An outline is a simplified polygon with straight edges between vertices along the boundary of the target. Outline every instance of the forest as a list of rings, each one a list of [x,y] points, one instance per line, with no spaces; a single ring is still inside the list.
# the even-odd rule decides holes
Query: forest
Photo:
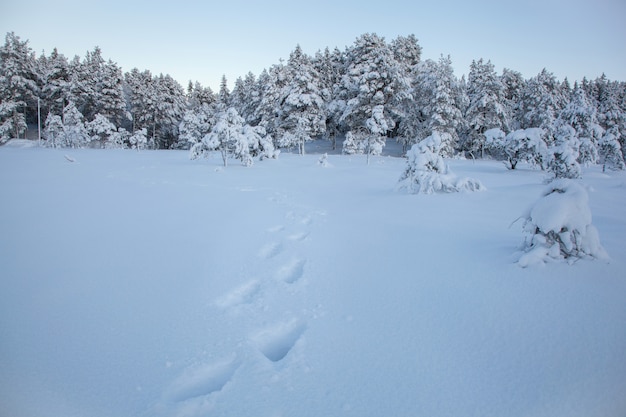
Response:
[[[347,154],[380,154],[389,139],[401,143],[404,151],[434,133],[441,139],[440,154],[444,157],[457,156],[502,159],[510,170],[523,161],[545,169],[558,157],[570,164],[601,164],[611,169],[624,169],[624,143],[626,139],[626,82],[607,79],[604,74],[593,80],[559,80],[547,69],[526,80],[520,72],[505,68],[499,75],[490,61],[479,59],[472,62],[467,77],[456,78],[450,56],[422,60],[422,49],[415,35],[399,36],[389,42],[374,33],[363,34],[344,50],[326,48],[308,56],[298,45],[286,59],[257,74],[250,73],[236,79],[231,90],[224,76],[218,92],[190,80],[186,88],[170,76],[134,68],[125,73],[113,60],[105,60],[98,46],[81,57],[69,59],[57,50],[37,56],[25,41],[11,31],[0,49],[0,141],[25,137],[27,129],[40,129],[44,146],[153,149],[190,149],[192,158],[213,150],[221,150],[225,162],[230,155],[249,165],[254,157],[275,157],[280,149],[296,149],[303,154],[306,142],[324,138]]]

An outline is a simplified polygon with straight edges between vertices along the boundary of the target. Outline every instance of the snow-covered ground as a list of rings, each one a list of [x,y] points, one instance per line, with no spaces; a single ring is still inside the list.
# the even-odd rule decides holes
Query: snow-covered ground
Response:
[[[581,183],[588,188],[593,221],[610,259],[522,268],[515,263],[523,237],[521,220],[511,225],[543,192],[543,173],[523,167],[509,172],[500,162],[448,160],[455,174],[479,179],[487,191],[471,193],[409,195],[394,189],[406,163],[399,157],[374,157],[368,167],[364,157],[329,155],[327,168],[318,164],[319,155],[286,155],[245,168],[235,161],[222,170],[220,157],[190,162],[186,151],[144,151],[59,150],[3,146],[0,155],[0,415],[21,417],[218,416],[591,416],[620,417],[626,415],[626,172],[602,173],[599,167],[584,168]]]

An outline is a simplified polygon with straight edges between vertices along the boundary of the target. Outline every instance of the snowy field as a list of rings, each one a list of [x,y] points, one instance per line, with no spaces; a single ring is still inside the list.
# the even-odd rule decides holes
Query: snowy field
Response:
[[[602,173],[600,167],[584,168],[581,183],[588,187],[593,222],[611,259],[520,268],[514,261],[523,238],[521,221],[510,225],[542,194],[544,173],[523,167],[511,172],[497,161],[448,161],[455,174],[480,179],[487,191],[438,195],[409,195],[393,189],[406,163],[399,157],[374,157],[368,167],[364,157],[329,155],[327,168],[318,164],[319,155],[285,155],[244,168],[236,160],[222,170],[220,157],[190,162],[187,151],[152,151],[55,150],[0,146],[0,415],[17,417],[228,416],[507,416],[624,417],[626,405],[626,172]]]

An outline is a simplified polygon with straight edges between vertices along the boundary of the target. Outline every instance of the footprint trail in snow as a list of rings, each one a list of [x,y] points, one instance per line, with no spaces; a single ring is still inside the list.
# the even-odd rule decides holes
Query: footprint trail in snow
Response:
[[[298,285],[307,274],[308,259],[301,254],[303,244],[310,239],[315,217],[327,214],[314,211],[302,206],[291,204],[287,195],[276,195],[268,200],[285,209],[285,223],[271,225],[264,229],[269,238],[258,249],[255,256],[244,258],[248,260],[242,267],[243,271],[256,270],[256,276],[250,277],[215,299],[211,304],[216,314],[226,314],[223,319],[215,319],[229,324],[225,327],[219,325],[217,333],[209,336],[222,346],[232,345],[230,357],[227,353],[225,359],[211,362],[186,369],[164,390],[164,398],[177,406],[178,411],[190,416],[201,415],[207,411],[206,405],[216,404],[225,386],[230,384],[236,390],[237,382],[237,370],[243,367],[263,366],[259,361],[259,356],[270,363],[286,363],[288,368],[291,363],[287,359],[302,339],[308,327],[308,321],[316,318],[304,309],[298,313],[302,301],[306,299],[306,286]],[[280,372],[277,368],[262,368],[269,372]],[[267,378],[274,378],[270,373]]]

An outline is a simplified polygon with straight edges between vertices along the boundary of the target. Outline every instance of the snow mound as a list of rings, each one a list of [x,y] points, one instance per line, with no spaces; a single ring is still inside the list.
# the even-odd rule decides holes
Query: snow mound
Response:
[[[566,179],[561,179],[552,182],[539,199],[527,212],[524,216],[525,220],[524,230],[527,234],[524,244],[524,254],[520,257],[518,264],[523,267],[546,262],[550,260],[566,259],[570,261],[582,258],[591,258],[606,259],[608,256],[600,243],[597,229],[591,224],[592,220],[591,211],[588,204],[588,193],[582,186]]]
[[[2,146],[17,148],[27,148],[36,147],[38,146],[38,142],[33,140],[25,139],[10,139]]]

